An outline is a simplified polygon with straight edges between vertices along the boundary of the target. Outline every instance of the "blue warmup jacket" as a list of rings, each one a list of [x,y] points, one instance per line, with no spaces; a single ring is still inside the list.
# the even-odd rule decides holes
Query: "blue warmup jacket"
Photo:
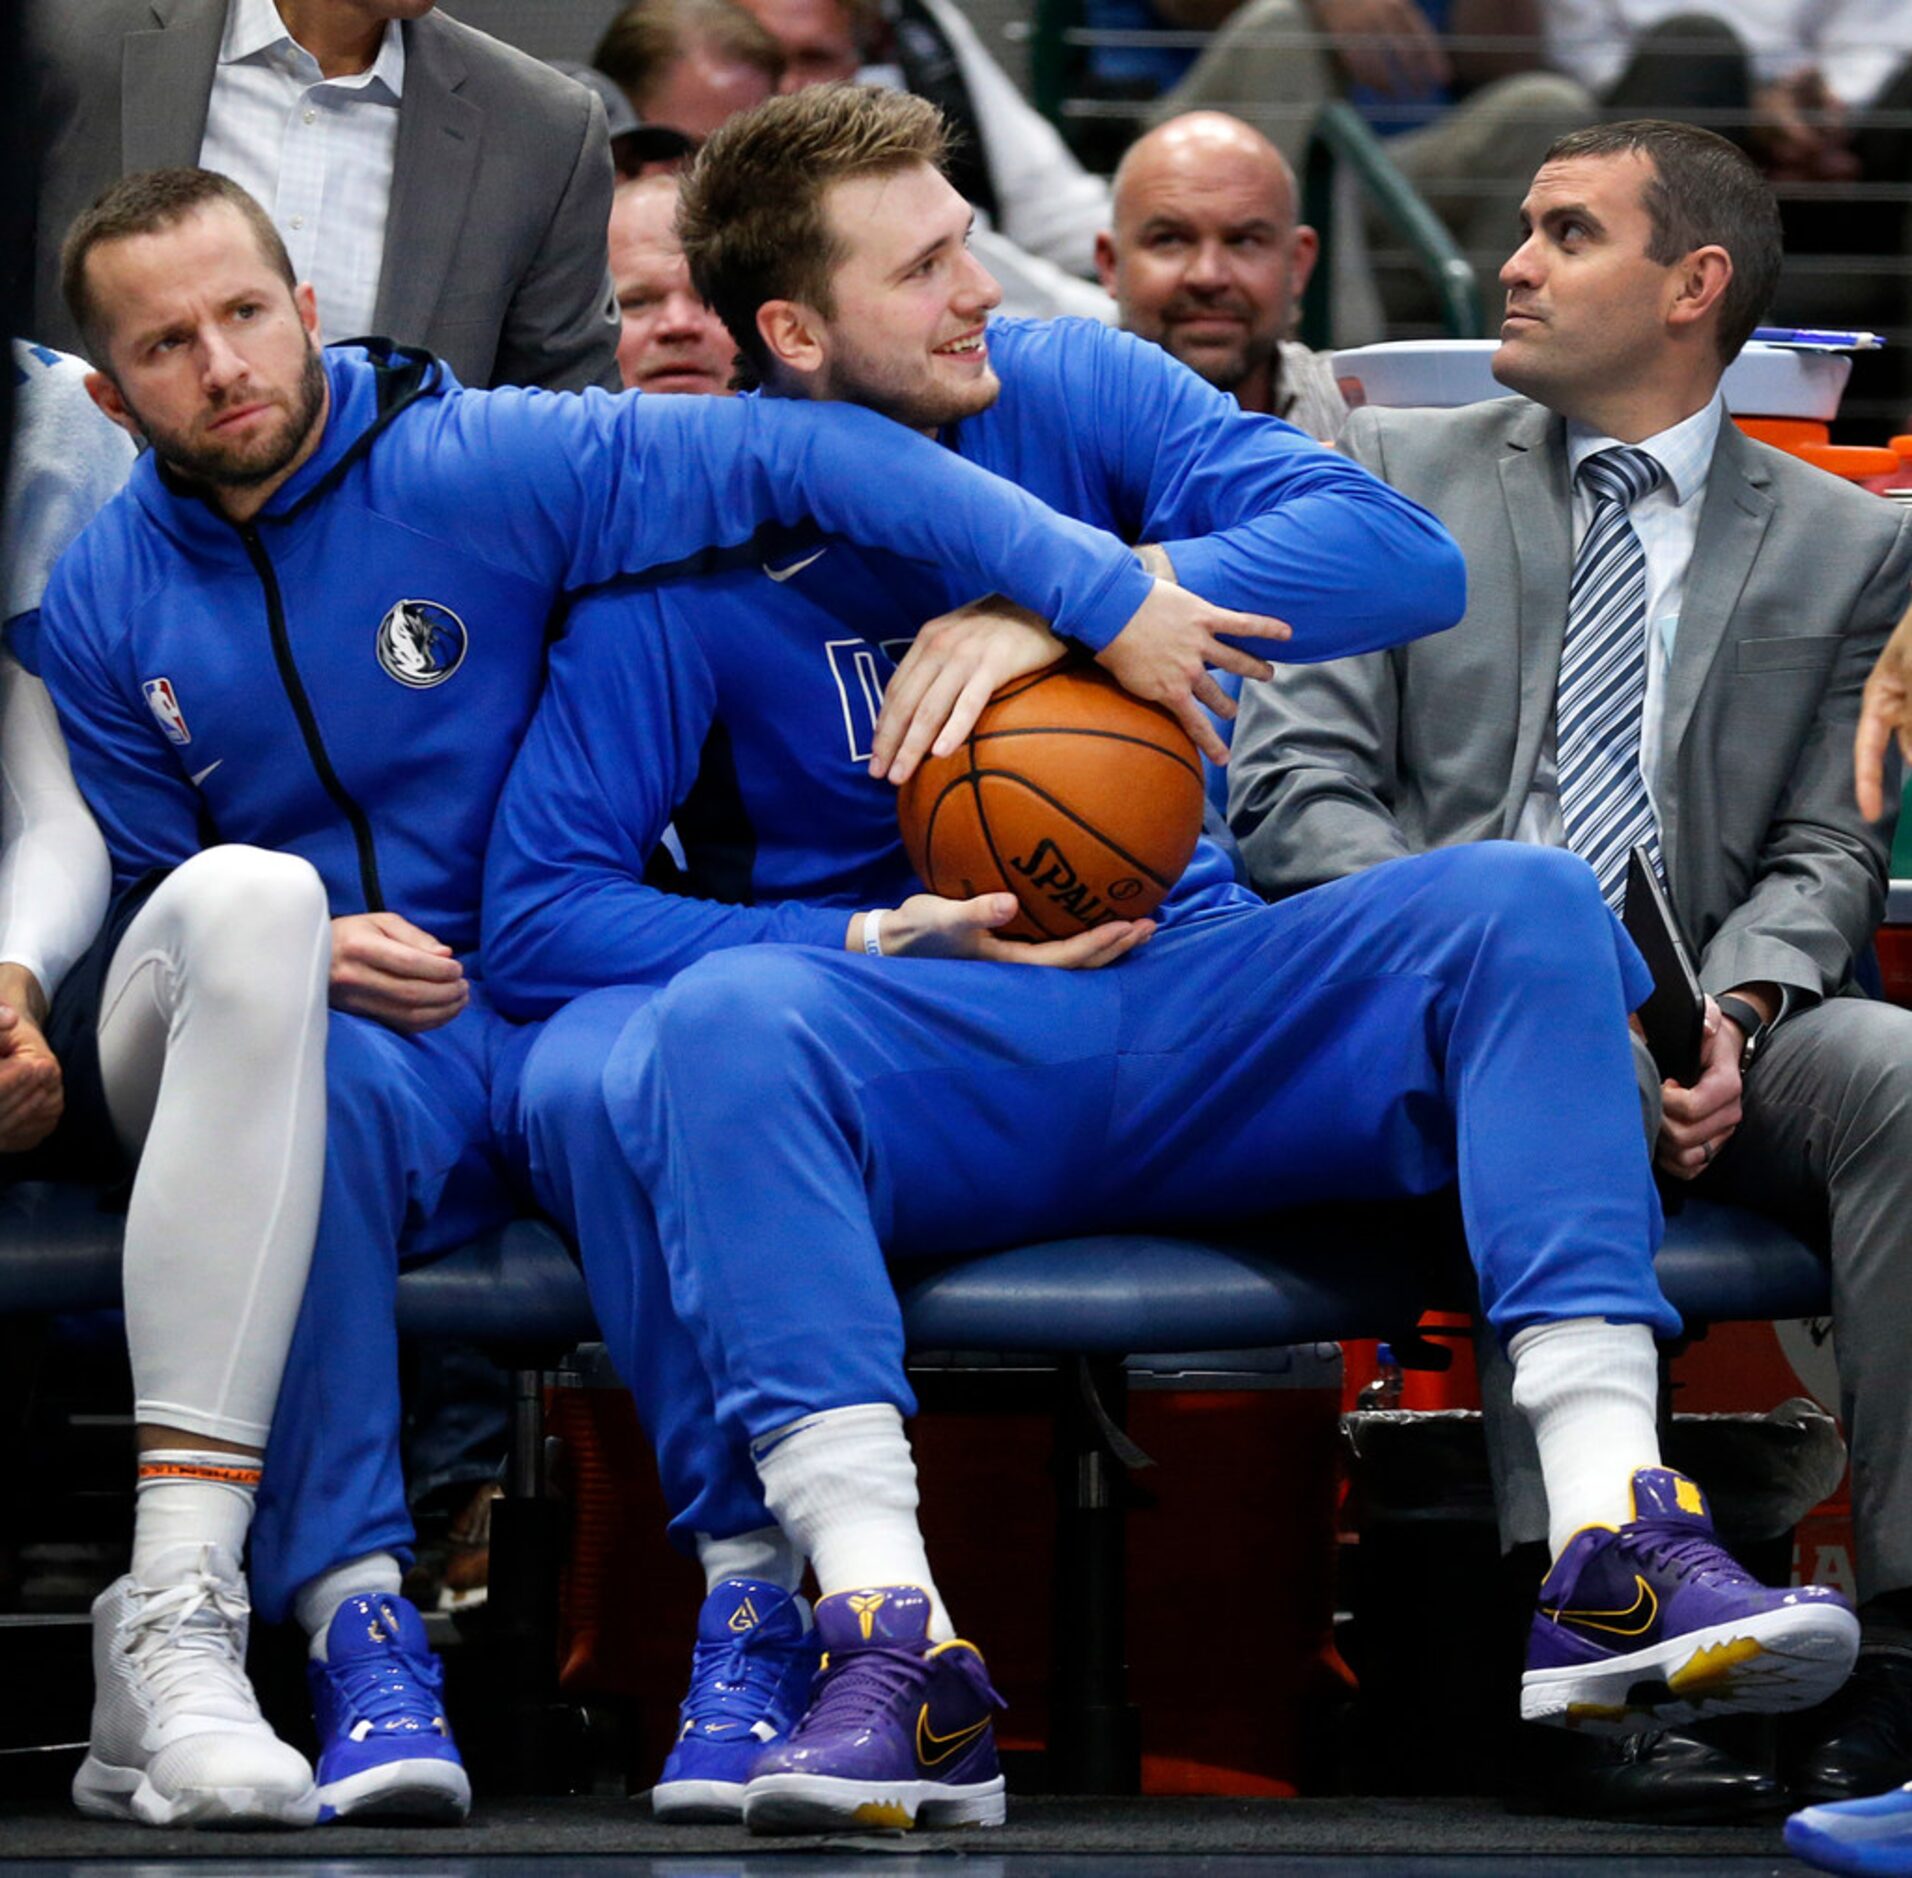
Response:
[[[332,404],[320,447],[247,527],[235,526],[149,456],[56,568],[27,661],[44,676],[59,708],[77,778],[112,849],[117,887],[221,840],[301,854],[324,877],[334,914],[391,908],[465,954],[477,944],[482,851],[500,787],[539,693],[548,629],[562,594],[781,526],[783,547],[803,551],[821,528],[964,569],[971,583],[1057,614],[1089,646],[1107,643],[1151,588],[1127,551],[867,411],[766,401],[467,390],[427,355],[379,346],[326,352]]]
[[[534,1015],[609,983],[660,983],[717,947],[776,940],[842,946],[848,909],[893,904],[918,889],[897,836],[894,788],[867,775],[873,725],[888,678],[919,625],[980,591],[951,572],[837,544],[771,558],[749,553],[705,558],[698,578],[619,583],[578,603],[551,661],[551,686],[502,799],[488,863],[484,954],[489,984],[505,1009]],[[951,450],[1016,482],[1061,511],[1133,541],[1164,544],[1184,585],[1219,603],[1281,617],[1295,628],[1293,641],[1261,648],[1282,659],[1325,660],[1373,650],[1452,625],[1465,608],[1460,554],[1438,522],[1368,473],[1278,420],[1248,414],[1156,347],[1085,321],[999,321],[988,329],[1002,397],[946,436]],[[1253,898],[1235,886],[1221,853],[1205,841],[1161,918]],[[658,840],[673,822],[689,862],[688,880],[676,881]]]

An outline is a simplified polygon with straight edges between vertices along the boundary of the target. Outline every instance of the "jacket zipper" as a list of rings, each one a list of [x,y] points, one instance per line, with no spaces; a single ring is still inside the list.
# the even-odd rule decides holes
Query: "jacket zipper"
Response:
[[[363,896],[367,911],[385,911],[372,830],[366,813],[342,783],[326,749],[317,720],[289,644],[281,592],[273,566],[256,528],[247,524],[237,529],[264,591],[273,652],[278,672],[300,727],[309,757],[325,791],[350,825],[355,840]]]

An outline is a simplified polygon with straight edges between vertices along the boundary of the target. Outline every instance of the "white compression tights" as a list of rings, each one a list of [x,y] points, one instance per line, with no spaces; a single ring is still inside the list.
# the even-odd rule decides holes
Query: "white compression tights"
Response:
[[[130,924],[114,954],[104,984],[98,1032],[104,1086],[115,1129],[137,1164],[125,1234],[124,1299],[138,1423],[189,1431],[257,1448],[264,1446],[309,1267],[320,1202],[325,1140],[325,1048],[331,924],[323,885],[311,866],[295,857],[224,845],[193,856],[166,879]]]

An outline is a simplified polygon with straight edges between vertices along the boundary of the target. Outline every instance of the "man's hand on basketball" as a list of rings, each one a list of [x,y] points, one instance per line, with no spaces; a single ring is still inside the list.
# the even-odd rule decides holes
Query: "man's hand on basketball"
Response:
[[[1217,667],[1246,677],[1267,679],[1273,672],[1267,661],[1222,642],[1219,633],[1255,639],[1289,639],[1293,630],[1284,622],[1215,606],[1174,583],[1158,578],[1152,593],[1117,636],[1096,657],[1131,694],[1163,705],[1177,717],[1201,751],[1216,763],[1226,763],[1228,751],[1203,707],[1226,720],[1236,716],[1236,704],[1221,688],[1208,668]]]
[[[1902,756],[1912,762],[1912,609],[1900,621],[1866,683],[1854,749],[1855,787],[1859,811],[1871,821],[1884,814],[1884,766],[1888,747],[1896,734]]]
[[[419,1033],[442,1026],[461,1014],[470,998],[463,967],[448,947],[395,913],[380,912],[334,918],[329,1002],[336,1008],[379,1021],[396,1030]]]
[[[913,895],[896,908],[884,911],[879,940],[884,956],[963,958],[1068,969],[1093,969],[1108,965],[1147,941],[1156,930],[1153,919],[1109,922],[1062,940],[1025,943],[997,938],[994,932],[1014,919],[1019,908],[1015,895],[998,892],[960,901],[926,893]],[[846,949],[863,950],[863,914],[854,917],[846,936]]]
[[[1042,669],[1063,657],[1068,648],[1036,613],[993,594],[931,620],[921,628],[890,681],[875,729],[870,774],[902,785],[928,754],[946,756],[966,738],[993,692],[1013,679]]]
[[[22,1152],[39,1145],[54,1130],[63,1110],[63,1084],[61,1068],[43,1035],[45,1000],[36,981],[22,966],[0,966],[0,1153]]]

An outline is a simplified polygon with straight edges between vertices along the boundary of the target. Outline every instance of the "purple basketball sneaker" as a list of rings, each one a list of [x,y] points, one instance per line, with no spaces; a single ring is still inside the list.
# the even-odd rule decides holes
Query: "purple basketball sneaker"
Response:
[[[1541,1586],[1522,1687],[1522,1718],[1597,1734],[1624,1735],[1738,1712],[1773,1712],[1811,1707],[1835,1691],[1851,1671],[1858,1645],[1859,1622],[1843,1598],[1823,1586],[1773,1590],[1760,1584],[1718,1545],[1700,1488],[1681,1474],[1654,1467],[1632,1476],[1633,1519],[1618,1528],[1588,1527],[1575,1534]]]
[[[814,1614],[825,1653],[808,1710],[786,1741],[764,1750],[744,1794],[744,1821],[755,1832],[829,1831],[855,1827],[889,1829],[1001,1824],[1006,1814],[991,1712],[1002,1705],[974,1645],[959,1640],[934,1645],[928,1640],[929,1601],[922,1589],[905,1585],[836,1593],[819,1601]]]

